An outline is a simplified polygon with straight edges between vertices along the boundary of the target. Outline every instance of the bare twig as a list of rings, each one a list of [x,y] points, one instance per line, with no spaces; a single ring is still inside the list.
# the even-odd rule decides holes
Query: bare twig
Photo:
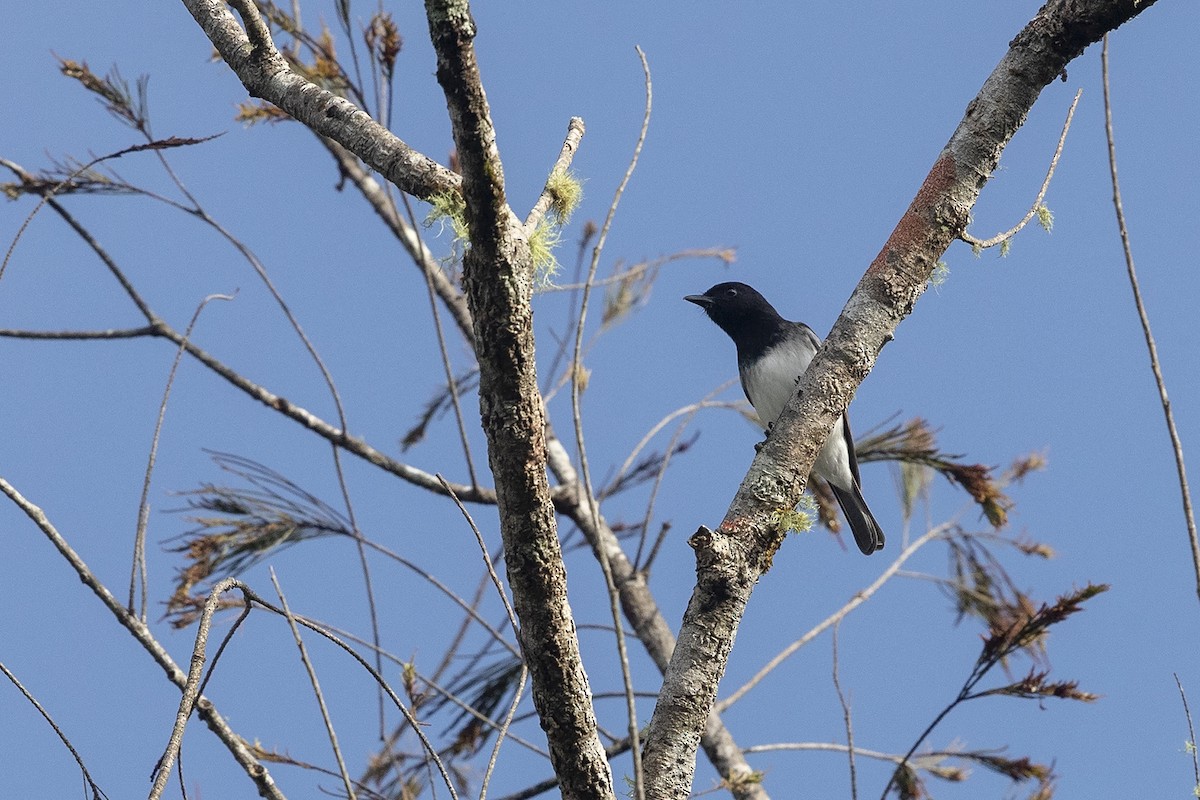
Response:
[[[482,618],[475,609],[433,574],[423,569],[416,564],[383,545],[369,539],[365,540],[366,546],[400,563],[424,578],[442,592],[461,608],[487,631],[491,637],[515,656],[520,656],[518,649],[508,642],[495,627]]]
[[[312,763],[306,762],[279,751],[269,751],[260,746],[256,746],[256,750],[274,762],[310,771],[336,779],[341,779],[336,771]],[[394,800],[375,790],[360,780],[355,780],[354,785],[361,798],[365,797],[371,800]],[[187,800],[186,793],[181,800]]]
[[[144,326],[137,328],[113,329],[93,331],[40,331],[4,328],[0,330],[0,337],[35,340],[103,340],[146,337],[156,335],[156,329],[152,326]]]
[[[416,677],[431,690],[445,699],[449,703],[493,730],[500,731],[502,723],[497,722],[438,682],[440,668],[431,676],[415,673]],[[320,629],[368,648],[375,647],[370,641],[353,633],[321,621],[300,616],[296,618],[307,626]],[[544,749],[508,731],[507,735],[508,739],[542,758],[549,759],[549,753]],[[405,669],[410,663],[383,648],[377,652],[385,659]],[[483,581],[487,582],[486,575]]]
[[[300,657],[313,689],[346,793],[349,800],[355,800],[356,796],[353,783],[346,768],[337,737],[315,670],[309,658],[295,618],[290,609],[273,567],[269,571],[272,584],[280,601],[280,605],[294,638]]]
[[[478,544],[489,576],[505,609],[514,634],[519,636],[519,624],[514,610],[509,600],[503,585],[495,569],[482,534],[467,509],[455,494],[452,488],[440,474],[437,477],[457,507],[472,531]]]
[[[907,764],[912,770],[924,772],[939,779],[952,782],[959,782],[968,778],[968,771],[962,767],[949,762],[959,761],[983,766],[1015,780],[1037,779],[1042,782],[1050,778],[1047,767],[1035,764],[1024,758],[1006,759],[997,750],[973,750],[946,749],[927,751],[908,759]],[[756,745],[746,748],[746,754],[789,752],[824,752],[849,753],[851,748],[844,744],[828,742],[779,742]],[[865,749],[855,746],[852,750],[856,756],[898,765],[905,762],[904,755]],[[1048,796],[1035,794],[1032,798],[1043,798]]]
[[[466,341],[473,344],[474,337],[472,317],[464,296],[451,279],[447,277],[422,240],[414,225],[409,225],[398,212],[387,191],[362,164],[357,157],[337,143],[327,138],[318,136],[319,140],[329,151],[337,163],[341,174],[349,179],[411,257],[414,263],[433,284],[436,292],[451,314],[458,329]]]
[[[622,195],[636,167],[647,134],[652,108],[652,84],[649,66],[642,48],[636,47],[644,71],[646,99],[642,124],[630,163],[615,193],[592,254],[592,259],[583,293],[577,322],[571,378],[573,419],[582,477],[580,485],[594,524],[599,527],[599,509],[592,487],[584,439],[581,408],[583,337],[591,285],[597,271],[604,245]],[[606,582],[615,629],[617,647],[627,699],[628,729],[632,745],[633,767],[633,797],[637,800],[644,798],[643,777],[636,701],[621,620],[620,602],[607,552],[602,546],[595,549]]]
[[[354,32],[351,27],[350,11],[351,5],[350,0],[337,0],[334,4],[337,17],[349,46],[352,64],[355,74],[355,93],[361,101],[365,101],[361,88],[362,84],[361,70],[355,40]]]
[[[135,602],[135,588],[140,578],[141,600],[138,615],[143,622],[147,620],[148,584],[147,566],[145,555],[145,538],[149,515],[149,492],[168,401],[177,371],[186,349],[181,346],[177,351],[168,375],[154,431],[140,498],[128,603],[128,610],[133,614]],[[217,299],[231,301],[235,298],[230,295],[213,294],[203,299],[196,309],[183,335],[184,342],[189,340],[202,312],[209,302]]]
[[[1141,325],[1173,452],[1179,481],[1183,508],[1197,584],[1197,593],[1200,597],[1200,545],[1184,460],[1182,445],[1176,426],[1147,312],[1142,297],[1134,263],[1130,240],[1123,209],[1117,171],[1109,81],[1108,38],[1105,34],[1101,55],[1106,137],[1115,211],[1129,280],[1139,320]]]
[[[504,730],[506,738],[535,754],[548,760],[551,756],[547,750],[528,740],[514,735],[510,730],[506,730],[504,723],[496,721],[456,694],[448,688],[441,685],[434,679],[421,675],[420,680],[432,690],[446,699],[449,703],[498,733]]]
[[[203,695],[208,683],[213,675],[222,656],[233,639],[236,633],[249,616],[252,610],[252,605],[243,598],[242,609],[238,616],[229,627],[222,639],[209,663],[208,669],[199,686],[199,693]]]
[[[1081,89],[1078,90],[1070,107],[1056,148],[1051,160],[1045,179],[1030,209],[1022,220],[1016,225],[1007,231],[985,240],[979,240],[965,231],[961,233],[960,238],[978,250],[989,248],[1008,241],[1026,225],[1043,207],[1043,201],[1046,194],[1062,153],[1067,135],[1078,103],[1082,93]]]
[[[326,627],[302,617],[293,617],[296,622],[321,636],[348,654],[381,687],[388,698],[410,724],[433,765],[439,772],[453,800],[459,800],[452,779],[436,750],[412,714],[380,672],[374,669],[366,659]],[[227,578],[222,583],[228,582],[230,586],[239,590],[247,600],[279,616],[287,617],[284,611],[255,593],[251,588],[235,578]],[[203,699],[196,705],[203,710]]]
[[[364,585],[368,609],[368,615],[373,639],[377,644],[381,643],[381,636],[378,611],[369,563],[367,559],[365,538],[358,525],[354,508],[344,471],[339,447],[334,443],[330,443],[332,459],[337,481],[353,535]],[[381,741],[386,735],[385,700],[381,691],[377,695],[378,734]],[[347,430],[344,412],[336,387],[332,384],[332,378],[326,373],[330,390],[342,421],[342,429]],[[382,673],[382,663],[377,656],[375,667],[378,672]],[[324,367],[313,349],[312,353],[324,373]]]
[[[648,570],[656,555],[661,537],[652,547],[646,562],[642,561],[643,550],[647,538],[657,496],[678,441],[697,414],[701,409],[712,406],[727,407],[726,403],[712,403],[710,398],[726,390],[730,381],[711,392],[699,402],[686,407],[689,409],[664,448],[662,460],[656,473],[642,522],[637,550],[634,559],[635,569]]]
[[[693,404],[689,404],[672,411],[661,419],[647,431],[635,446],[609,482],[610,487],[619,485],[624,477],[628,473],[640,454],[649,444],[651,440],[669,424],[674,420],[682,416],[688,416],[698,410],[706,408],[721,408],[736,409],[740,407],[744,407],[744,403],[737,401],[711,401],[706,399]],[[724,391],[734,384],[735,380],[730,379],[705,396],[712,397]],[[599,499],[604,500],[611,492],[601,492]]]
[[[86,564],[70,546],[48,519],[42,510],[22,496],[10,483],[0,476],[0,490],[29,517],[68,562],[84,584],[96,595],[122,626],[128,630],[166,674],[169,680],[181,689],[187,687],[189,679],[150,632],[147,626],[125,609],[122,605],[94,575]],[[201,695],[196,704],[202,719],[234,756],[241,767],[255,783],[260,795],[273,800],[285,800],[265,766],[251,753],[244,739],[234,732],[209,700]]]
[[[475,537],[485,563],[486,570],[494,585],[506,611],[515,636],[519,637],[519,625],[516,615],[501,581],[495,569],[482,534],[466,508],[453,493],[449,486],[439,474],[439,478],[464,517]],[[481,783],[480,800],[485,800],[488,786],[497,761],[501,745],[506,735],[522,697],[528,674],[528,670],[523,661],[518,684],[504,721],[500,728]]]
[[[1180,694],[1189,733],[1187,749],[1192,758],[1194,773],[1194,791],[1200,791],[1200,758],[1198,754],[1195,733],[1186,694],[1177,673],[1172,673]]]
[[[838,635],[840,627],[840,619],[832,628],[832,680],[843,714],[843,719],[847,737],[847,750],[849,770],[851,800],[857,800],[857,778],[853,729],[851,711],[850,706],[842,689],[839,676],[838,645]]]
[[[182,744],[184,729],[200,696],[199,687],[204,670],[205,654],[212,616],[222,593],[240,585],[236,579],[227,578],[214,586],[205,604],[196,635],[189,670],[183,690],[175,722],[166,749],[156,765],[152,775],[153,786],[148,800],[159,800],[170,777],[172,764]]]
[[[421,269],[425,281],[435,332],[451,402],[470,479],[472,486],[480,486],[475,469],[464,417],[459,399],[458,387],[452,368],[435,296],[435,288],[431,269]],[[416,227],[415,216],[407,195],[401,195],[413,231]],[[418,238],[418,243],[422,259],[417,263],[423,263],[425,259],[432,260],[423,242]],[[442,480],[443,485],[448,485]]]
[[[743,752],[748,754],[773,752],[804,751],[850,753],[851,746],[830,742],[782,742],[756,745],[745,748]],[[965,751],[946,750],[924,753],[909,762],[917,769],[928,769],[949,758],[958,758],[970,754]],[[855,746],[853,749],[854,753],[866,758],[899,764],[904,757],[898,754],[865,749]]]
[[[837,624],[850,613],[869,599],[891,578],[896,574],[907,560],[927,543],[947,533],[949,526],[944,525],[933,528],[915,540],[899,554],[893,563],[886,568],[874,582],[855,594],[853,598],[838,610],[785,648],[770,660],[748,681],[729,695],[715,704],[714,709],[717,713],[723,713],[752,689],[784,661],[827,629]]]
[[[552,176],[564,173],[568,170],[585,132],[584,121],[578,117],[572,117],[569,122],[567,134],[557,160],[548,175]],[[541,194],[526,219],[524,225],[527,235],[531,235],[555,200],[549,177]]]
[[[134,153],[158,150],[201,143],[215,137],[193,138],[170,137],[162,140],[152,140],[144,144],[131,146],[96,158],[81,166],[57,184],[39,192],[41,198],[22,223],[6,251],[3,260],[0,260],[0,277],[2,279],[17,244],[33,219],[45,204],[51,203],[53,196],[61,189],[70,184],[74,177],[85,172],[97,164],[122,157]],[[32,182],[32,177],[17,165],[6,159],[0,159],[0,164],[16,174],[23,183]]]
[[[81,757],[62,730],[48,712],[34,696],[4,664],[0,661],[0,670],[5,676],[21,693],[46,721],[68,750],[81,770],[84,779],[90,788],[94,800],[107,800],[107,796],[93,779]]]
[[[210,215],[176,175],[163,155],[159,153],[160,161],[178,188],[193,205],[191,213],[206,223],[231,244],[251,267],[278,306],[320,373],[334,405],[342,431],[349,432],[349,426],[346,411],[332,374],[290,307],[270,277],[265,266],[251,249]],[[330,442],[334,470],[354,535],[367,602],[369,619],[373,636],[378,644],[380,634],[378,612],[370,569],[341,460],[341,453],[337,443]],[[270,45],[270,33],[252,1],[238,5],[252,38]],[[380,738],[384,737],[384,699],[381,693],[378,700]],[[381,662],[376,662],[376,670],[382,669]]]
[[[727,265],[735,260],[734,251],[729,248],[699,248],[683,250],[666,256],[640,262],[626,269],[619,269],[607,278],[594,279],[590,284],[592,288],[608,286],[637,279],[648,273],[654,273],[662,267],[673,262],[682,260],[714,258]],[[542,291],[549,292],[575,291],[584,288],[584,282],[548,286]]]
[[[346,412],[333,377],[311,340],[271,279],[265,266],[248,246],[212,217],[173,169],[162,150],[155,150],[159,161],[168,176],[191,205],[186,211],[206,223],[235,248],[255,272],[279,307],[321,374],[335,406],[342,431],[349,431]],[[377,609],[370,571],[341,461],[340,449],[331,442],[331,454],[337,479],[357,543],[357,551],[364,582],[372,632],[378,644],[380,634]],[[240,2],[235,5],[243,18],[247,33],[257,46],[273,50],[269,27],[252,2]],[[143,617],[145,613],[144,515],[148,510],[144,496],[139,518],[139,530],[135,552],[135,571],[140,560],[143,579]],[[384,735],[384,699],[381,693],[378,698],[380,737]],[[151,145],[153,141],[145,116],[141,115],[139,129]],[[144,491],[148,489],[158,434],[156,429],[155,447],[152,451]],[[172,376],[182,355],[182,345],[172,370]],[[165,412],[166,395],[160,412],[159,425]],[[377,661],[376,668],[381,670],[381,663]],[[188,330],[196,323],[194,318]],[[131,608],[133,592],[131,587]]]
[[[182,336],[155,313],[112,257],[86,228],[56,200],[50,199],[45,202],[79,235],[105,265],[148,322],[148,334],[166,339],[181,347],[212,371],[252,398],[297,422],[333,444],[413,484],[440,494],[445,492],[432,474],[397,461],[345,431],[334,426],[285,398],[271,392],[249,380]],[[494,490],[484,487],[473,487],[459,484],[454,486],[455,492],[463,501],[492,504],[496,502]],[[0,331],[0,335],[25,333],[18,331]],[[0,164],[14,168],[11,163],[0,160]],[[28,337],[33,338],[58,338],[54,337]]]

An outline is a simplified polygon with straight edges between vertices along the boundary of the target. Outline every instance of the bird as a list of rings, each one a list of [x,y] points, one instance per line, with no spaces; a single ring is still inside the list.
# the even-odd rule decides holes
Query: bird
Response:
[[[805,372],[822,341],[805,323],[788,321],[756,290],[743,282],[723,282],[698,295],[686,295],[684,299],[701,307],[709,318],[731,338],[736,346],[739,375],[742,389],[768,433],[790,400],[800,376]],[[863,497],[854,445],[847,415],[843,414],[816,458],[813,471],[828,483],[842,510],[860,550],[868,556],[884,547],[884,535]]]

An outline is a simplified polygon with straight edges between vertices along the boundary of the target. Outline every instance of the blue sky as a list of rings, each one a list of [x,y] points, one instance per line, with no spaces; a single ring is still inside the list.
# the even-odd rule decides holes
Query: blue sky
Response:
[[[732,343],[681,297],[727,279],[753,283],[786,315],[826,332],[981,84],[1037,3],[812,4],[764,11],[731,4],[478,4],[478,48],[513,205],[522,215],[535,200],[573,114],[589,126],[575,164],[586,194],[560,255],[569,272],[582,222],[602,219],[636,139],[644,102],[638,44],[654,71],[654,115],[640,165],[621,204],[601,269],[697,247],[736,247],[733,266],[698,259],[667,265],[646,304],[593,345],[583,406],[593,474],[608,475],[653,424],[736,375]],[[1046,563],[1006,557],[1018,585],[1045,599],[1091,581],[1113,586],[1050,638],[1053,673],[1104,697],[1093,705],[985,699],[956,712],[933,734],[932,746],[999,747],[1057,765],[1061,797],[1167,796],[1191,791],[1186,724],[1172,672],[1200,704],[1195,648],[1200,611],[1167,437],[1124,271],[1107,173],[1098,46],[1044,92],[974,209],[973,233],[988,237],[1023,216],[1039,186],[1074,92],[1084,92],[1047,204],[1056,216],[1052,234],[1030,225],[1004,256],[951,246],[946,282],[924,294],[856,396],[852,417],[860,433],[896,416],[929,419],[946,450],[1000,468],[1029,451],[1044,454],[1049,467],[1014,489],[1013,529],[1050,544],[1059,555]],[[110,152],[138,141],[77,86],[58,75],[54,55],[149,76],[155,134],[223,137],[170,155],[172,165],[211,213],[255,249],[332,370],[357,433],[391,455],[442,377],[422,281],[359,197],[335,190],[338,176],[321,147],[296,124],[245,129],[231,119],[244,94],[180,3],[112,2],[101,12],[22,3],[8,9],[0,156],[37,170],[53,159]],[[0,340],[0,474],[41,507],[119,597],[126,591],[142,474],[172,350],[165,342],[53,343]],[[179,695],[15,508],[0,503],[0,658],[55,715],[110,798],[137,796],[167,740]],[[1135,255],[1185,450],[1196,458],[1200,401],[1193,341],[1200,228],[1195,223],[1198,7],[1163,0],[1111,37],[1118,162]],[[229,247],[192,219],[140,198],[91,196],[64,200],[119,260],[157,311],[181,330],[204,295],[238,291],[237,300],[207,309],[195,339],[252,379],[332,421],[335,413],[318,374],[260,283]],[[841,626],[840,661],[860,747],[901,752],[957,690],[978,649],[978,635],[929,581],[898,577]],[[161,545],[188,528],[173,492],[224,479],[203,448],[239,453],[275,468],[333,504],[339,497],[327,445],[236,393],[195,363],[184,362],[169,407],[151,495],[151,600],[165,600],[178,559]],[[907,531],[888,466],[865,466],[862,487],[889,538],[889,549],[867,560],[821,533],[790,538],[752,597],[721,696],[880,574],[906,536],[949,518],[984,527],[965,497],[940,480]],[[89,328],[135,326],[141,320],[100,264],[52,213],[42,212],[21,239],[0,285],[0,327]],[[240,632],[208,692],[241,735],[310,762],[332,763],[286,626],[261,614]],[[718,523],[751,458],[758,433],[735,414],[710,410],[695,419],[696,446],[675,461],[656,500],[655,520],[673,525],[651,581],[669,622],[678,624],[695,573],[686,538],[698,525]],[[471,594],[478,575],[475,543],[453,508],[348,457],[347,476],[362,530]],[[725,717],[741,745],[843,739],[827,634],[803,650]],[[0,688],[0,797],[56,797],[79,790],[78,771],[51,733],[13,688]],[[368,629],[356,554],[345,542],[314,542],[271,558],[294,609],[361,632]],[[452,145],[420,4],[390,5],[404,36],[392,129],[415,148],[443,161]],[[395,654],[431,664],[457,618],[452,607],[411,574],[377,560],[385,640]],[[374,691],[343,656],[311,643],[353,773],[374,743]],[[842,756],[780,752],[753,756],[773,796],[849,796]],[[254,790],[211,736],[194,720],[184,747],[189,796],[252,797]],[[579,549],[568,556],[572,599],[580,623],[605,623],[608,610],[595,564]],[[453,422],[447,417],[404,460],[466,480]],[[548,775],[546,764],[506,744],[490,797]],[[609,634],[585,628],[580,636],[595,689],[619,688]],[[534,306],[544,367],[564,326],[565,297],[548,292]],[[964,786],[933,785],[938,798],[1004,796],[1007,781],[979,774]],[[117,162],[122,176],[166,192],[170,186],[151,156]],[[33,204],[28,200],[0,205],[0,236],[7,246]],[[644,488],[605,508],[612,520],[640,520],[648,497]],[[311,777],[280,766],[271,770],[290,796],[311,795]],[[154,627],[179,663],[187,663],[192,633]],[[944,575],[945,550],[929,546],[908,569]],[[860,762],[861,796],[881,792],[887,770]],[[621,703],[601,701],[602,724],[622,731]],[[636,651],[638,686],[658,688],[652,665]],[[560,432],[569,429],[569,403],[560,395],[549,407]],[[263,595],[271,592],[265,564],[244,576]],[[472,509],[491,543],[499,540],[492,514]],[[306,21],[334,20],[331,4],[304,8]],[[484,464],[482,435],[472,432],[475,463]],[[697,789],[714,779],[701,758]]]

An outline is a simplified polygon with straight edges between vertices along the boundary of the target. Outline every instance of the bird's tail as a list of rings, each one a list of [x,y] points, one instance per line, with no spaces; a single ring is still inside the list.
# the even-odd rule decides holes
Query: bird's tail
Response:
[[[849,490],[842,489],[830,483],[829,486],[837,500],[850,527],[859,549],[865,554],[869,555],[884,547],[884,534],[866,504],[856,480]]]

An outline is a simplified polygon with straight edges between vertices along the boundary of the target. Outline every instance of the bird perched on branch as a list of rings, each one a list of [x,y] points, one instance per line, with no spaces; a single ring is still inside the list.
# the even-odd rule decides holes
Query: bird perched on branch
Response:
[[[699,306],[735,342],[742,388],[764,427],[769,430],[785,408],[801,375],[805,372],[821,343],[820,339],[806,324],[785,320],[759,292],[744,283],[728,282],[715,285],[703,294],[683,298]],[[812,471],[828,483],[844,514],[860,550],[869,555],[884,547],[884,535],[863,498],[854,446],[847,416],[843,414],[816,458]]]

